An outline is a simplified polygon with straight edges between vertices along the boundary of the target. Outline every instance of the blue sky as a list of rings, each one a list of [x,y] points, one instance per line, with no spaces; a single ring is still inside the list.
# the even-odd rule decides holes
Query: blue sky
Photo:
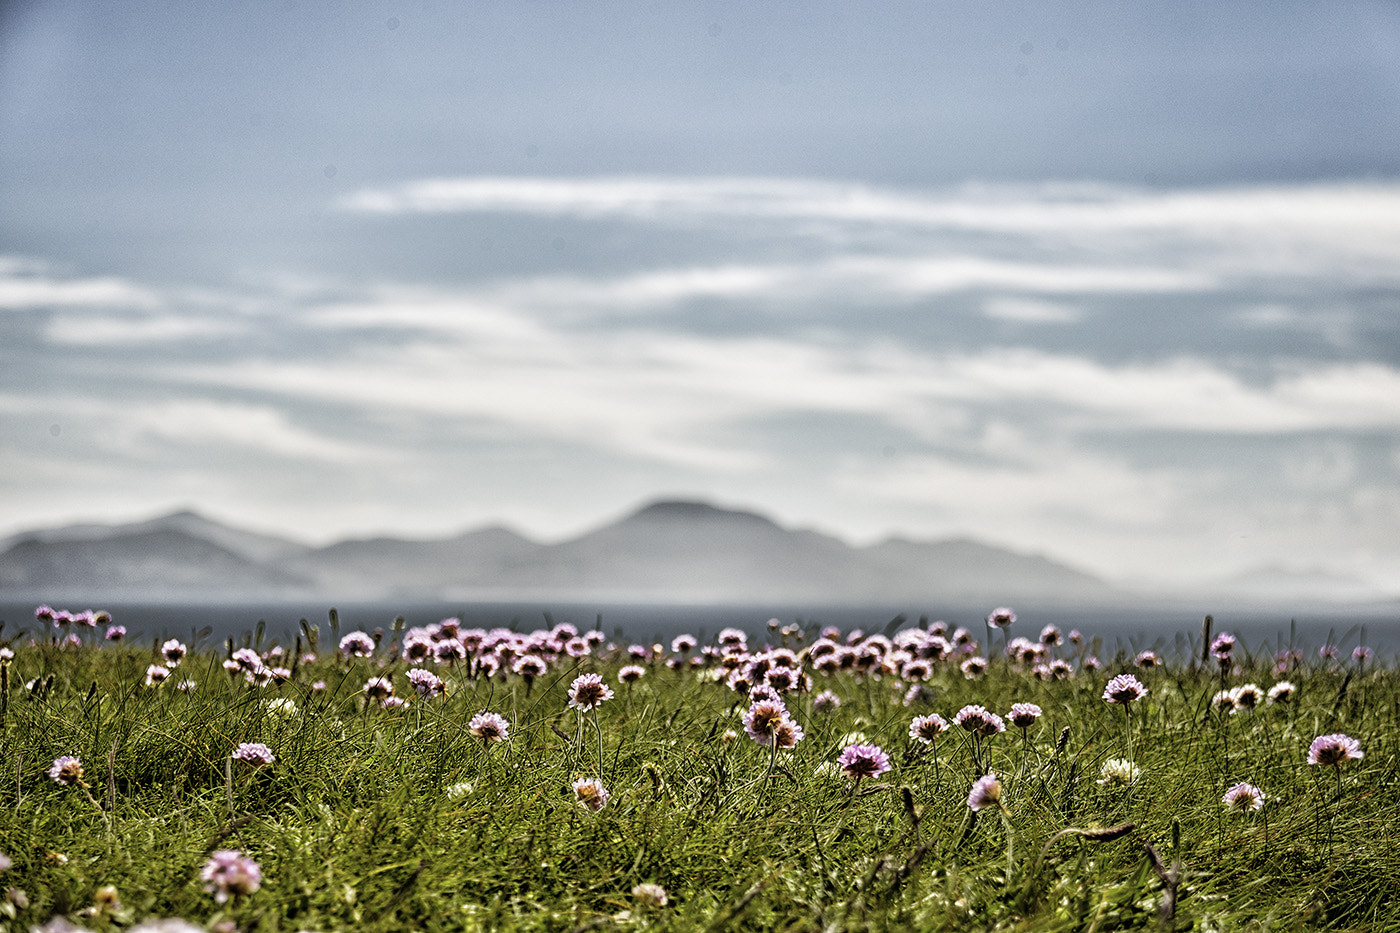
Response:
[[[1268,563],[1334,568],[1400,592],[1400,17],[1394,3],[573,4],[533,3],[6,3],[0,17],[0,532],[70,520],[140,518],[177,506],[315,542],[363,533],[444,534],[499,519],[547,540],[573,533],[657,495],[696,495],[866,542],[895,531],[919,538],[963,534],[1063,558],[1116,580],[1201,580]]]

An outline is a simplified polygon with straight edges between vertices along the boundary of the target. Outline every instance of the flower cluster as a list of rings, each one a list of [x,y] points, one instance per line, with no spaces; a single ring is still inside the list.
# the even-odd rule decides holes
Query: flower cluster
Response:
[[[214,895],[216,902],[223,904],[233,897],[250,895],[260,888],[262,877],[260,866],[256,861],[236,850],[218,850],[213,853],[201,870],[201,879],[205,884],[205,891]]]

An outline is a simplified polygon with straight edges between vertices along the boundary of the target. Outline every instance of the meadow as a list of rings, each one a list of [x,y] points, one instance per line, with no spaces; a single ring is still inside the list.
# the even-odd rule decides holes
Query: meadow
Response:
[[[999,608],[975,632],[925,620],[870,631],[808,630],[774,620],[759,638],[728,628],[705,642],[683,634],[668,644],[622,644],[564,624],[527,631],[468,629],[452,618],[425,627],[342,632],[335,614],[286,645],[266,643],[259,629],[223,643],[129,642],[106,614],[38,608],[34,624],[0,634],[0,931],[567,930],[1400,930],[1397,754],[1400,690],[1396,667],[1365,652],[1258,650],[1207,624],[1169,649],[1106,652],[1092,633],[1029,629]]]

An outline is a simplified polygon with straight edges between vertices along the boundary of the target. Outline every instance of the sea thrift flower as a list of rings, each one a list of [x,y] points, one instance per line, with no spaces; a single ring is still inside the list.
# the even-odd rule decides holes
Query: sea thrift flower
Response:
[[[1013,724],[1019,728],[1025,729],[1034,724],[1042,714],[1041,708],[1037,705],[1029,703],[1017,703],[1012,706],[1009,712],[1008,717]]]
[[[250,895],[259,889],[261,881],[261,869],[257,862],[235,850],[219,850],[214,852],[201,870],[201,878],[205,883],[205,890],[214,895],[217,902],[223,905],[231,896]]]
[[[1151,650],[1145,650],[1137,654],[1135,661],[1136,666],[1145,669],[1149,669],[1159,667],[1161,663],[1160,659],[1156,652]]]
[[[832,691],[827,689],[813,697],[812,706],[813,711],[818,712],[826,712],[836,710],[841,704],[841,699]]]
[[[873,778],[890,770],[890,761],[888,756],[879,746],[868,744],[852,744],[845,747],[837,759],[837,763],[847,775],[858,780],[869,777]]]
[[[1012,609],[1005,607],[999,607],[992,610],[989,614],[986,621],[989,625],[995,628],[1004,628],[1008,627],[1016,621],[1016,615]]]
[[[271,765],[275,759],[273,754],[267,745],[260,743],[240,743],[232,754],[234,760],[257,766]]]
[[[663,886],[651,883],[644,883],[634,886],[631,893],[641,906],[652,909],[663,907],[668,904],[668,894]]]
[[[1213,695],[1211,702],[1212,707],[1221,713],[1234,713],[1236,702],[1234,691],[1229,689],[1219,691]]]
[[[968,658],[961,662],[960,669],[966,679],[975,679],[986,673],[988,667],[988,663],[986,658],[979,656],[974,656]]]
[[[231,657],[232,661],[236,662],[240,669],[247,671],[252,671],[260,669],[264,667],[263,659],[254,651],[247,648],[234,651]]]
[[[51,779],[62,786],[86,786],[82,780],[84,771],[80,759],[75,756],[61,756],[53,761],[52,765],[48,772]]]
[[[772,744],[774,727],[788,716],[788,711],[782,702],[773,700],[765,700],[753,704],[744,716],[742,721],[746,733],[758,744],[767,746]]]
[[[1265,796],[1259,788],[1247,783],[1241,782],[1228,789],[1222,799],[1223,804],[1229,809],[1235,812],[1241,812],[1254,811],[1262,808],[1265,802]]]
[[[1212,654],[1219,660],[1225,660],[1230,658],[1236,644],[1236,638],[1231,634],[1222,632],[1217,635],[1212,642],[1210,650]]]
[[[1040,634],[1040,641],[1043,645],[1050,646],[1055,646],[1061,644],[1062,638],[1060,629],[1052,624],[1043,627]]]
[[[109,641],[118,642],[124,639],[127,634],[127,630],[125,626],[121,625],[112,625],[107,627],[104,638]]]
[[[1084,660],[1083,665],[1084,669],[1092,672],[1099,670],[1102,665],[1100,659],[1095,655],[1090,655]]]
[[[168,668],[162,665],[151,664],[146,670],[145,679],[145,685],[150,686],[155,685],[163,682],[168,679],[170,672]]]
[[[1148,690],[1132,674],[1120,674],[1111,679],[1106,686],[1103,695],[1103,699],[1110,703],[1127,705],[1146,696]]]
[[[695,649],[698,643],[694,636],[687,634],[676,635],[671,642],[671,647],[673,652],[684,655]]]
[[[935,738],[947,730],[949,723],[936,713],[928,715],[915,717],[912,721],[909,728],[909,737],[924,744],[932,744]]]
[[[389,679],[381,677],[374,677],[365,682],[363,690],[367,697],[373,699],[384,700],[392,695],[394,689],[392,683]]]
[[[375,651],[375,642],[372,636],[362,631],[354,631],[342,637],[339,643],[339,651],[348,657],[370,657]]]
[[[990,712],[980,705],[968,705],[961,709],[954,719],[954,723],[980,738],[985,738],[1004,731],[1005,725],[1001,717]]]
[[[1343,734],[1331,734],[1317,737],[1310,745],[1306,761],[1310,765],[1329,765],[1339,768],[1342,763],[1349,760],[1361,760],[1364,756],[1359,741]]]
[[[1130,786],[1138,781],[1140,774],[1140,769],[1127,759],[1113,758],[1105,761],[1101,770],[1101,776],[1097,783],[1107,786]]]
[[[1002,788],[995,772],[989,772],[976,780],[971,787],[967,802],[970,809],[974,812],[993,807],[1001,807],[1001,798]]]
[[[380,703],[381,708],[387,710],[395,710],[403,708],[407,705],[407,701],[403,698],[394,696],[383,697]]]
[[[413,668],[408,671],[406,676],[410,684],[421,698],[429,698],[440,695],[444,692],[444,683],[438,676],[427,670],[420,668]]]
[[[572,785],[575,795],[576,802],[580,805],[595,812],[601,810],[606,804],[610,796],[609,792],[599,780],[590,778],[578,778]]]
[[[509,736],[509,722],[501,715],[487,711],[482,711],[472,718],[468,725],[469,731],[488,745],[496,742],[505,741]]]
[[[629,684],[634,683],[641,679],[646,673],[646,668],[640,665],[627,665],[618,670],[618,676],[619,682]]]
[[[1252,711],[1264,700],[1265,694],[1261,687],[1252,683],[1239,685],[1231,691],[1236,713],[1241,710]]]
[[[612,689],[604,683],[599,674],[582,674],[572,682],[569,692],[569,700],[568,707],[586,711],[594,710],[615,695]]]
[[[805,737],[805,732],[796,721],[789,716],[779,721],[773,728],[773,746],[781,750],[791,749]]]
[[[1285,703],[1291,700],[1296,690],[1295,686],[1289,681],[1279,681],[1270,688],[1267,694],[1267,702],[1271,704],[1278,703]]]
[[[1372,651],[1369,647],[1363,646],[1357,646],[1352,653],[1352,659],[1360,664],[1366,664],[1372,657]]]
[[[167,664],[173,666],[177,665],[183,660],[187,653],[187,646],[176,639],[169,639],[161,646],[161,654]]]

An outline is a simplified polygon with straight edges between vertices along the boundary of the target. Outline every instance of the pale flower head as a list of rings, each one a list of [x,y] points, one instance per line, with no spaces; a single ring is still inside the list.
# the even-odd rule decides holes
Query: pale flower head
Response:
[[[1321,765],[1338,767],[1345,762],[1351,760],[1361,760],[1364,756],[1359,741],[1344,734],[1330,734],[1316,737],[1309,747],[1307,758],[1308,765]]]
[[[219,850],[214,852],[201,870],[201,878],[205,883],[205,890],[214,895],[217,902],[223,904],[232,896],[247,896],[257,891],[261,883],[261,869],[256,861],[235,850]]]
[[[611,795],[600,780],[590,778],[579,778],[572,783],[576,802],[581,806],[595,812],[603,809]]]
[[[584,712],[596,709],[604,702],[614,697],[614,692],[602,679],[600,675],[591,673],[581,675],[573,681],[569,690],[569,708],[574,708]]]
[[[1109,703],[1126,705],[1134,701],[1139,700],[1147,695],[1147,689],[1133,674],[1120,674],[1111,679],[1106,686],[1102,698]]]
[[[979,811],[993,807],[1002,807],[1001,801],[1002,787],[995,773],[989,772],[976,780],[971,787],[967,802],[970,809],[974,811]]]
[[[1118,758],[1112,758],[1105,761],[1101,770],[1101,776],[1097,783],[1104,786],[1117,787],[1126,787],[1135,784],[1140,776],[1140,769],[1129,760]]]
[[[1266,797],[1258,787],[1247,783],[1241,782],[1228,789],[1222,799],[1223,804],[1229,809],[1235,812],[1245,812],[1258,810],[1263,807]]]

